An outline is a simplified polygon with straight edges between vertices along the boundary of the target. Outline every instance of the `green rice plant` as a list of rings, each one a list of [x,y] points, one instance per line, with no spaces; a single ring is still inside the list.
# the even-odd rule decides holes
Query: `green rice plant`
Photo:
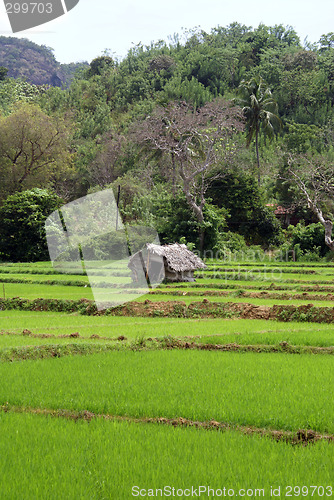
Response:
[[[0,359],[1,359],[3,351],[11,348],[24,347],[39,346],[43,345],[44,346],[56,344],[61,346],[66,344],[73,343],[73,338],[63,338],[59,337],[55,338],[53,337],[49,338],[39,337],[29,337],[22,335],[0,335]],[[92,340],[85,338],[79,338],[74,340],[77,343],[90,344]]]
[[[76,286],[84,286],[89,284],[88,277],[84,275],[64,275],[60,274],[54,275],[34,274],[10,273],[6,274],[0,273],[0,283],[24,283],[45,284],[52,285],[57,284],[62,285],[66,285],[70,284]]]
[[[85,288],[81,286],[42,285],[29,283],[19,284],[7,283],[5,286],[5,295],[7,299],[19,297],[23,299],[34,300],[43,297],[44,300],[76,300],[85,299],[93,301],[94,299],[92,291],[89,287]],[[236,302],[270,306],[282,304],[289,305],[289,304],[300,305],[310,302],[310,298],[306,295],[305,297],[298,299],[293,298],[289,299],[271,298],[256,298],[244,296],[235,297],[232,292],[231,296],[207,296],[208,300],[219,303]],[[177,298],[166,294],[160,293],[157,291],[153,294],[145,294],[135,300],[139,302],[143,302],[148,299],[154,302],[166,302],[175,300]],[[188,305],[193,302],[201,302],[203,299],[203,295],[192,295],[190,291],[181,296],[181,301]],[[315,307],[331,306],[332,297],[324,300],[322,296],[317,300],[311,300]],[[133,300],[133,294],[125,290],[121,297],[125,301],[129,301]],[[114,288],[110,290],[110,301],[112,301],[113,295],[118,294],[120,289]],[[103,288],[96,288],[95,295],[101,293],[104,298],[105,292]],[[3,291],[0,286],[0,299],[3,295]]]
[[[87,410],[97,413],[138,417],[182,417],[198,421],[214,420],[236,424],[287,430],[306,428],[321,432],[334,433],[334,401],[332,397],[333,381],[333,356],[321,356],[276,354],[188,351],[173,350],[169,351],[127,351],[98,354],[83,357],[63,358],[0,364],[0,404],[8,402],[12,405],[20,406],[75,410]]]
[[[307,269],[325,269],[334,268],[334,263],[316,262],[304,262],[296,261],[298,262],[288,261],[268,260],[263,262],[257,261],[250,261],[248,262],[235,260],[222,260],[206,259],[205,262],[208,268],[219,266],[234,267],[238,266],[245,267],[273,267],[284,268]]]
[[[238,280],[252,282],[262,281],[277,282],[292,282],[290,281],[303,283],[305,282],[316,283],[325,283],[330,284],[333,278],[333,274],[303,274],[284,274],[277,270],[264,269],[261,273],[259,272],[248,271],[248,272],[236,269],[234,272],[219,271],[195,273],[195,278],[198,280],[205,279],[216,280],[214,279],[232,281]]]
[[[304,299],[284,299],[243,297],[215,296],[212,297],[208,296],[204,298],[211,302],[221,304],[232,302],[269,306],[278,305],[292,305],[298,306],[307,304],[311,302],[316,307],[331,307],[334,305],[332,301],[324,300],[311,300],[307,297]],[[144,295],[135,300],[138,302],[143,302],[148,299],[153,302],[170,302],[172,298],[167,295],[157,293],[153,295]],[[186,295],[181,297],[174,297],[174,300],[181,300],[187,305],[188,305],[194,302],[202,302],[204,297],[202,296],[196,296]]]
[[[288,486],[306,485],[322,485],[329,493],[333,480],[334,447],[322,441],[311,447],[296,447],[255,436],[245,436],[233,431],[223,433],[211,432],[190,428],[175,428],[152,424],[139,424],[105,420],[75,421],[46,417],[41,415],[1,413],[0,418],[0,454],[7,459],[0,461],[0,481],[1,497],[7,500],[26,499],[44,499],[57,500],[62,497],[71,500],[111,499],[128,500],[137,489],[132,487],[138,486],[144,491],[167,487],[177,490],[192,488],[198,489],[200,485],[207,485],[216,490],[224,488],[228,490],[251,489],[264,489],[265,498],[269,498],[271,487],[279,488],[285,493]]]
[[[76,314],[59,313],[40,311],[0,311],[0,331],[17,333],[21,334],[25,330],[29,330],[32,334],[53,335],[57,337],[57,342],[69,341],[66,339],[60,339],[60,335],[78,332],[81,337],[88,339],[91,335],[109,338],[115,338],[121,335],[130,340],[140,336],[151,337],[155,338],[169,336],[182,338],[187,337],[193,338],[195,341],[217,343],[264,344],[275,345],[284,341],[293,345],[334,346],[334,333],[332,325],[323,323],[319,324],[291,322],[287,324],[273,320],[260,320],[208,318],[198,319],[160,317],[162,318],[146,317],[84,316]],[[34,338],[30,336],[0,335],[0,346],[4,347],[20,345],[37,345],[43,343],[54,343],[56,339]]]
[[[295,268],[297,267],[289,268],[277,266],[269,266],[277,273],[300,274],[316,274],[314,273],[321,274],[329,275],[332,274],[325,271],[327,270],[322,270],[317,269],[317,270],[309,268]],[[204,274],[209,273],[213,270],[217,272],[224,272],[228,273],[237,271],[235,267],[231,267],[227,266],[215,266],[202,271]],[[264,272],[266,268],[265,266],[259,267],[253,267],[250,269],[241,265],[238,265],[237,270],[241,272],[262,273]]]
[[[222,345],[234,343],[241,345],[248,345],[259,346],[263,345],[278,346],[284,343],[294,346],[306,346],[329,347],[334,347],[334,335],[331,331],[318,333],[316,330],[313,332],[295,332],[288,329],[279,329],[276,331],[267,331],[251,333],[231,333],[217,334],[213,336],[208,335],[204,335],[194,338],[194,341],[198,343],[211,344],[220,344]]]
[[[7,298],[18,297],[33,299],[41,298],[48,299],[76,299],[85,298],[93,301],[92,289],[86,288],[71,286],[52,286],[26,283],[20,284],[7,283],[5,287],[6,295]],[[1,286],[0,288],[0,294],[2,293]]]

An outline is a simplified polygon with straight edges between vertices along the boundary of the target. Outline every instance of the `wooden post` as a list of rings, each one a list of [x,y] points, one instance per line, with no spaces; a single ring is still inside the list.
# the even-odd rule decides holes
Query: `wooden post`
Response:
[[[152,288],[151,285],[149,277],[147,268],[146,268],[142,253],[141,249],[139,252],[139,256],[143,270],[147,284],[150,289]]]

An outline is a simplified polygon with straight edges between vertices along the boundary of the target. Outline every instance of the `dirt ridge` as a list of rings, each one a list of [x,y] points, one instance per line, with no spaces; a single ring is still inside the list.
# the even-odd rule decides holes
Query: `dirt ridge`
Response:
[[[159,301],[129,302],[123,305],[98,311],[94,302],[86,299],[74,300],[38,299],[31,300],[17,297],[10,299],[0,298],[0,310],[12,309],[21,310],[75,312],[85,315],[104,315],[142,317],[204,318],[226,318],[237,317],[245,319],[267,319],[285,321],[302,321],[324,323],[334,323],[334,307],[316,307],[311,303],[299,306],[291,305],[276,305],[270,306],[253,304],[245,302],[229,302],[223,303],[210,301],[205,298],[201,301],[192,302],[188,305],[183,301]]]
[[[108,342],[100,343],[76,343],[54,344],[29,345],[14,347],[9,347],[0,349],[0,362],[5,363],[41,359],[58,358],[66,356],[85,356],[98,353],[125,350],[141,351],[158,350],[199,350],[229,352],[233,352],[274,353],[279,353],[303,355],[334,355],[334,347],[300,346],[291,345],[287,342],[282,342],[276,345],[257,344],[255,345],[245,345],[234,343],[222,344],[200,343],[172,337],[152,338],[142,338],[136,339],[129,343],[125,343],[126,338],[121,336],[116,339],[108,339]],[[99,340],[105,340],[100,337]]]
[[[126,416],[115,415],[94,413],[88,410],[76,411],[64,409],[46,409],[16,406],[8,402],[0,406],[0,411],[7,413],[23,413],[49,416],[55,418],[62,418],[75,421],[82,420],[89,422],[94,419],[101,419],[113,421],[124,421],[132,423],[151,424],[149,423],[178,427],[193,427],[198,429],[225,432],[232,431],[236,431],[246,435],[251,435],[256,434],[262,437],[269,437],[276,441],[282,441],[289,444],[306,446],[321,441],[326,441],[334,444],[334,435],[330,434],[322,434],[311,429],[299,429],[295,431],[279,430],[267,428],[261,428],[254,426],[248,426],[212,420],[208,421],[195,421],[182,417],[171,418],[161,417],[143,417],[139,418]]]

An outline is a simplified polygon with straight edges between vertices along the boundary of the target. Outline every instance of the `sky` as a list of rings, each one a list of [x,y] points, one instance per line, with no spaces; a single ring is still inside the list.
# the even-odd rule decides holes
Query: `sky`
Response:
[[[208,32],[216,26],[226,26],[233,22],[238,22],[255,28],[261,23],[271,26],[278,24],[293,26],[303,43],[306,36],[309,43],[317,42],[321,35],[334,31],[334,0],[280,0],[275,2],[268,0],[166,0],[143,0],[139,1],[119,0],[80,0],[77,6],[63,16],[44,25],[12,35],[4,4],[0,1],[0,35],[26,38],[38,44],[53,48],[56,59],[61,63],[85,61],[89,62],[103,53],[106,49],[119,59],[123,58],[131,47],[139,43],[148,45],[153,41],[164,40],[176,33],[182,35],[183,29],[191,29],[198,26]]]

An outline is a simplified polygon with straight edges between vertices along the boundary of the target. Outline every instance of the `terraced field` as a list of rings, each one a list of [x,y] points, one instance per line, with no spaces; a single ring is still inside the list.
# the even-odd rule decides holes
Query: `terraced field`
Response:
[[[81,274],[59,274],[48,264],[0,264],[0,427],[1,431],[0,454],[0,484],[1,498],[129,499],[138,496],[212,497],[218,496],[331,498],[334,494],[334,399],[334,263],[308,264],[267,262],[243,263],[209,261],[207,269],[199,274],[195,283],[165,284],[130,303],[105,311],[97,311],[88,277]],[[113,293],[130,291],[125,269],[115,276]],[[105,276],[97,269],[93,279],[95,289],[108,290]]]

